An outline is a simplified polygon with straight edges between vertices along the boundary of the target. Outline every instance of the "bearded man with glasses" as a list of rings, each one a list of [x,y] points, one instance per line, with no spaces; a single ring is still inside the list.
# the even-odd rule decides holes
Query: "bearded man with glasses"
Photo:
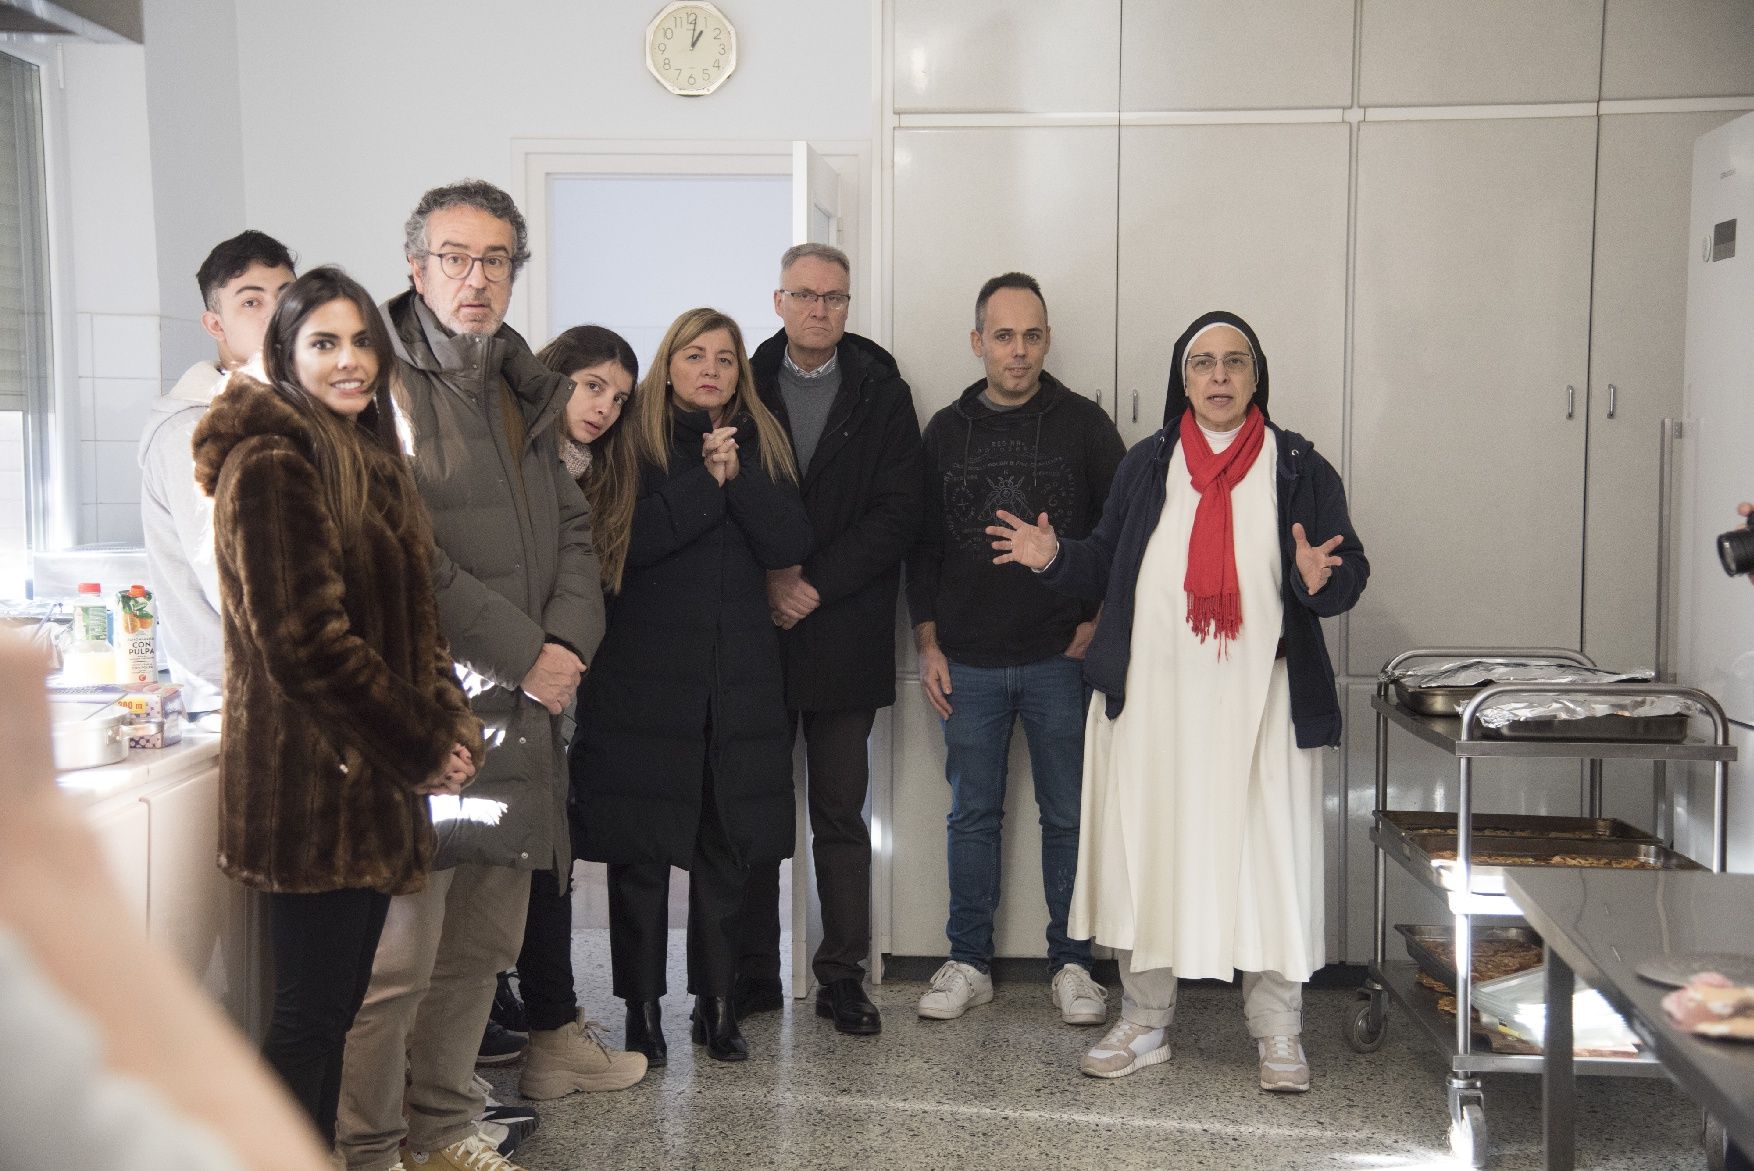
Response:
[[[392,343],[398,420],[417,485],[432,518],[434,578],[441,628],[487,738],[488,753],[474,783],[463,795],[433,800],[438,858],[425,890],[393,899],[375,956],[366,998],[347,1040],[337,1144],[351,1171],[400,1171],[404,1138],[410,1165],[448,1170],[517,1171],[475,1126],[485,1100],[472,1074],[500,972],[513,966],[522,945],[534,871],[550,871],[565,892],[572,863],[561,723],[605,626],[586,500],[559,458],[556,431],[573,384],[538,361],[520,336],[502,323],[517,272],[528,257],[526,223],[508,194],[483,181],[468,180],[427,191],[406,223],[404,246],[413,287],[381,307]],[[620,1088],[644,1077],[644,1057],[607,1050],[582,1019],[541,1038],[566,1060]]]

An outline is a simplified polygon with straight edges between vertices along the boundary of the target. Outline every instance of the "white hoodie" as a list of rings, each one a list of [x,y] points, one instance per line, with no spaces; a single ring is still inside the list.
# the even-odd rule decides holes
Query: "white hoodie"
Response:
[[[141,507],[147,567],[161,622],[160,634],[173,681],[183,685],[190,713],[219,710],[224,679],[220,599],[213,539],[213,501],[195,485],[192,436],[209,403],[229,377],[210,361],[191,366],[171,391],[156,401],[140,442],[138,460],[142,473]]]

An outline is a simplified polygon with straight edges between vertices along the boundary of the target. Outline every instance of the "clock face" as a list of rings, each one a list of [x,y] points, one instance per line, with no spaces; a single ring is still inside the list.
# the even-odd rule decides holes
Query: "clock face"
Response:
[[[736,49],[734,29],[715,5],[694,0],[682,0],[667,5],[652,22],[647,31],[647,65],[656,78],[673,93],[691,96],[705,95],[714,91],[736,67]]]

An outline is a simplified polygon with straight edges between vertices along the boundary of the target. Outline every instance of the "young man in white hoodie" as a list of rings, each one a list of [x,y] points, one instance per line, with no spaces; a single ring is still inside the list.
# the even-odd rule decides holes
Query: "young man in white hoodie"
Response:
[[[141,508],[149,578],[157,595],[164,644],[172,679],[183,686],[190,715],[220,710],[223,672],[219,594],[213,549],[212,502],[195,484],[191,438],[208,405],[234,369],[258,355],[266,327],[281,291],[295,279],[294,258],[282,243],[260,231],[247,230],[215,246],[196,273],[205,309],[201,323],[217,345],[216,361],[196,363],[156,403],[142,436],[137,457],[142,471]]]

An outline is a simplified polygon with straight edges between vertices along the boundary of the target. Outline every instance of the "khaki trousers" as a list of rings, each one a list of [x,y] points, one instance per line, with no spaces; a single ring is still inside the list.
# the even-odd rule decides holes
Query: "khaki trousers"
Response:
[[[439,1150],[471,1134],[484,1101],[471,1082],[499,971],[512,967],[520,950],[530,888],[530,871],[479,864],[465,864],[431,873],[424,891],[392,899],[374,959],[369,989],[346,1040],[336,1144],[351,1171],[386,1171],[402,1159],[400,1144],[405,1136],[411,1151]]]
[[[1250,1037],[1297,1036],[1302,1032],[1301,982],[1290,981],[1276,972],[1246,972],[1241,975],[1245,1016]],[[1172,967],[1135,972],[1131,968],[1132,952],[1117,949],[1116,956],[1123,986],[1122,1018],[1137,1024],[1155,1028],[1168,1027],[1173,1021],[1176,1001],[1177,983]]]

